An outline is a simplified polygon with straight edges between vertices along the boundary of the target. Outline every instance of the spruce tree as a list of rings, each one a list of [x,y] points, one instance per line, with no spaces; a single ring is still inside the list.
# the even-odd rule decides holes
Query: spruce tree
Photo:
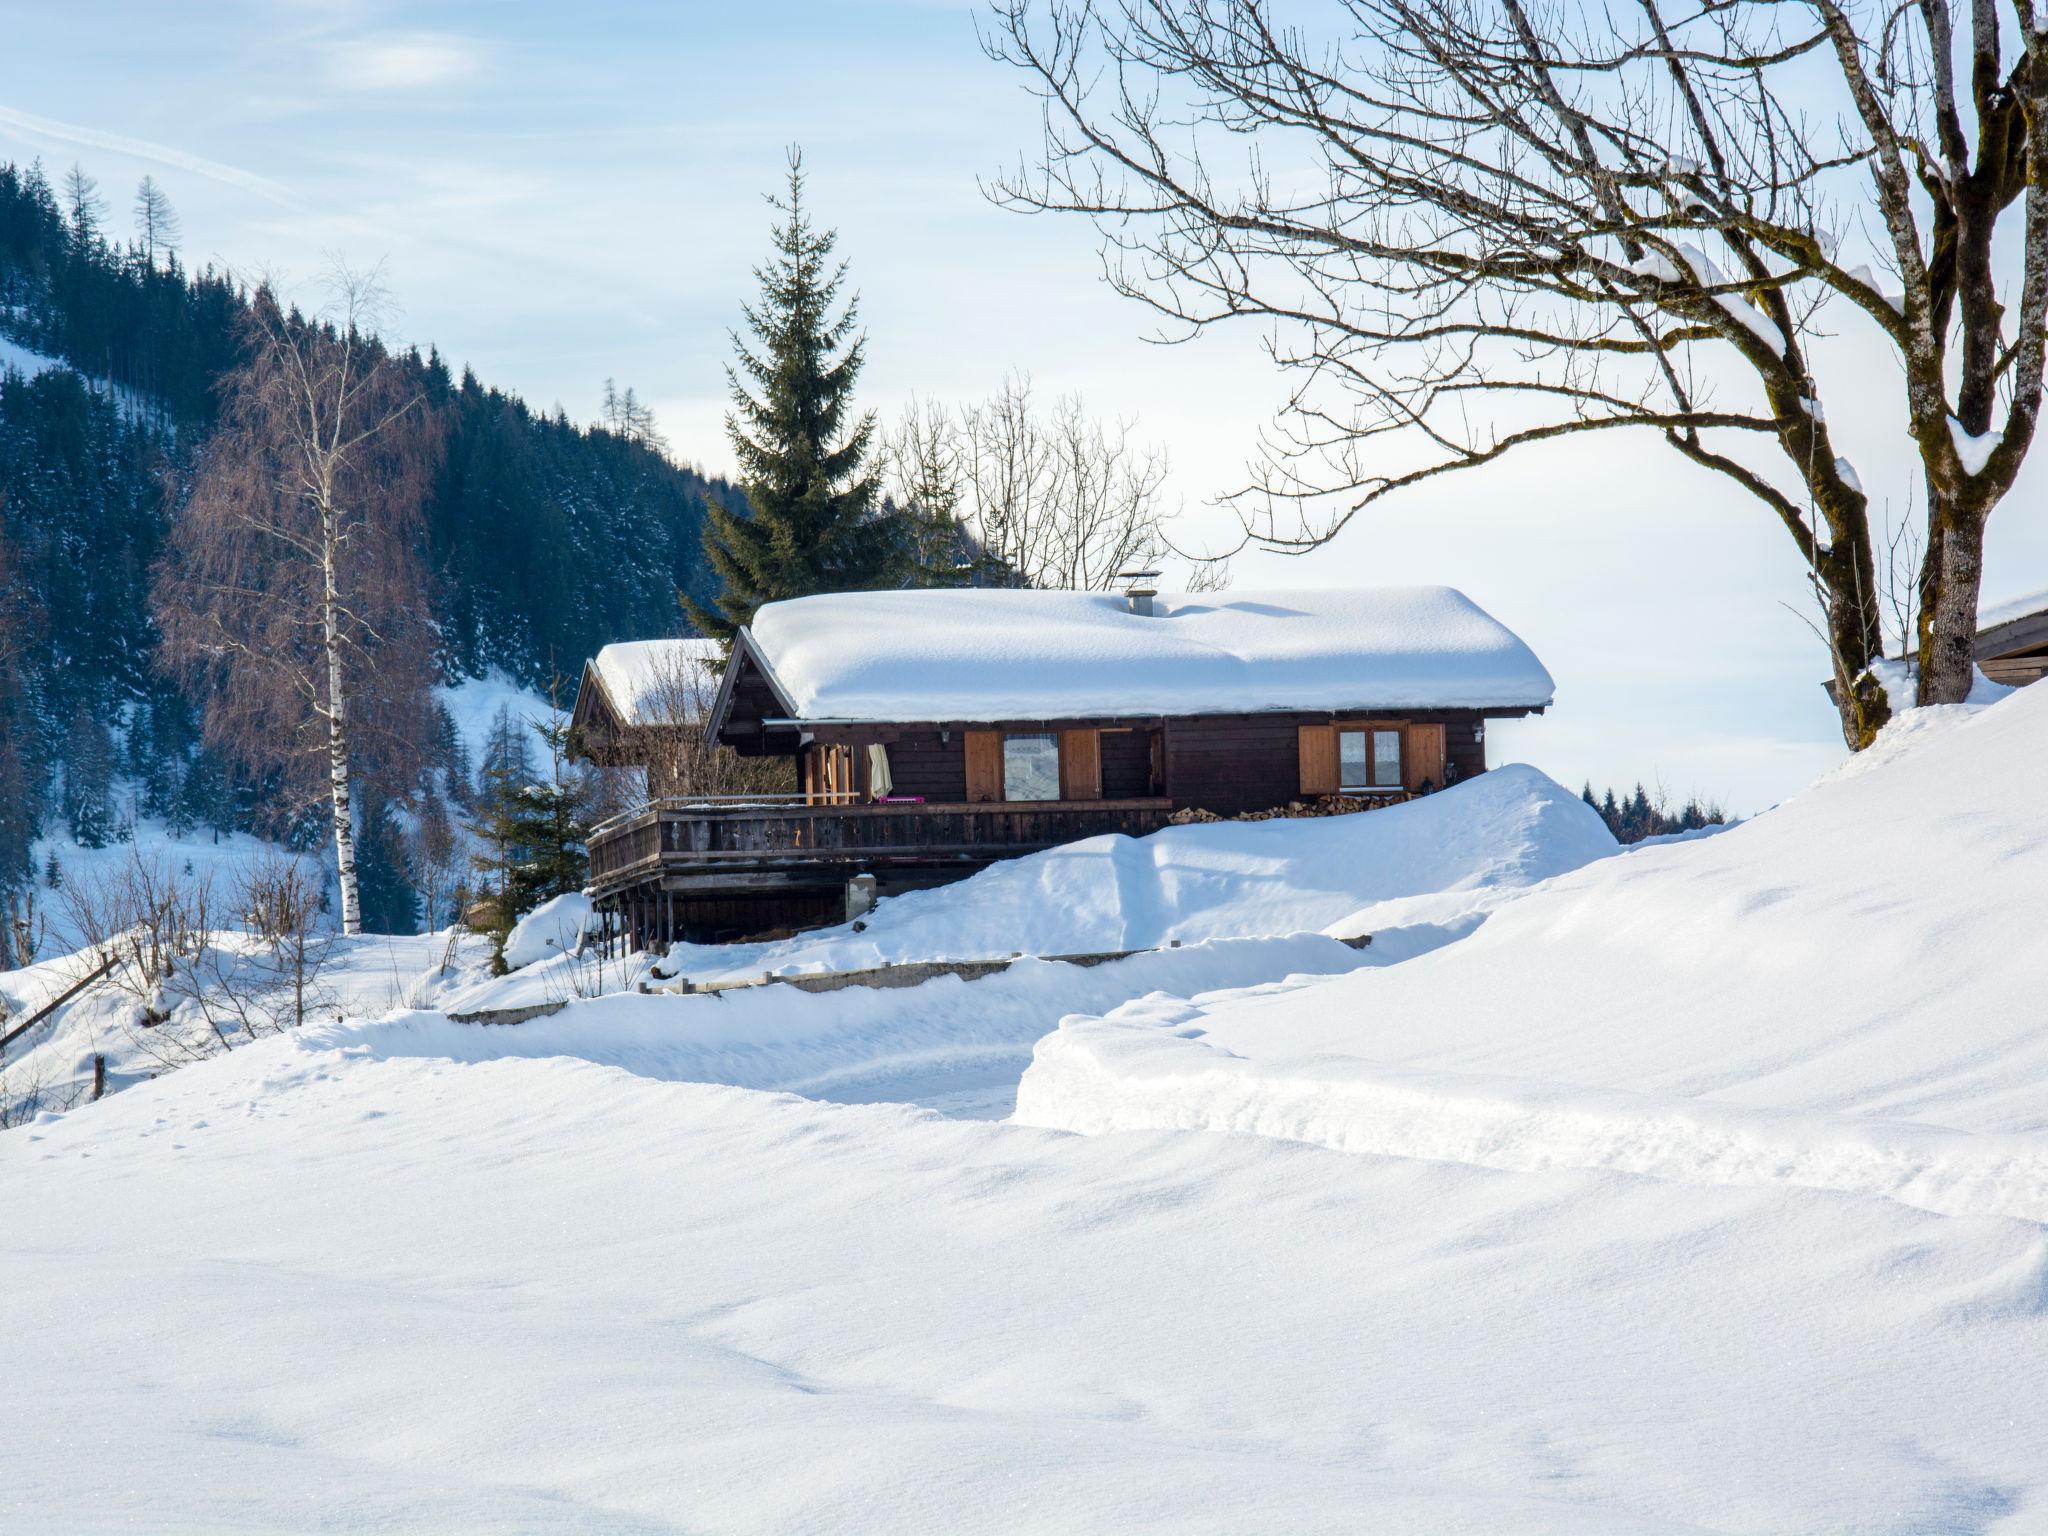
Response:
[[[774,255],[755,272],[763,294],[743,312],[754,346],[733,335],[738,368],[727,368],[735,408],[725,425],[741,471],[740,506],[708,498],[702,538],[706,557],[724,584],[720,596],[709,605],[682,594],[684,612],[700,632],[728,641],[763,603],[823,591],[865,589],[888,585],[900,537],[895,520],[878,506],[878,476],[867,464],[875,423],[871,414],[853,416],[852,393],[863,362],[864,340],[857,332],[857,299],[832,313],[848,268],[830,261],[837,235],[813,228],[805,208],[801,154],[791,152],[787,196],[769,201],[785,218],[773,232]]]
[[[552,766],[544,781],[527,770],[521,739],[518,753],[501,747],[497,730],[484,762],[474,830],[480,846],[470,862],[478,880],[481,927],[495,937],[499,951],[514,922],[543,901],[582,888],[587,868],[584,838],[587,787],[567,756],[568,722],[560,716],[537,727],[549,749]]]
[[[119,819],[112,799],[112,747],[105,726],[81,703],[74,711],[67,737],[63,811],[72,838],[82,847],[99,849],[120,838]]]
[[[570,761],[567,742],[568,722],[559,715],[538,728],[548,749],[551,765],[546,781],[528,781],[514,790],[509,810],[518,855],[509,872],[509,906],[515,918],[552,897],[582,889],[587,868],[584,816],[587,793],[585,783]]]
[[[387,802],[377,801],[362,829],[359,874],[363,929],[367,933],[410,935],[418,932],[419,900],[403,863],[400,829],[392,818]]]

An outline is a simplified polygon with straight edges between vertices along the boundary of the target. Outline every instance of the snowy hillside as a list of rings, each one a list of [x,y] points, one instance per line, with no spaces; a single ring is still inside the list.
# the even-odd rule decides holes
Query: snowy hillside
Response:
[[[1393,969],[1348,979],[1283,1002],[1129,1009],[1104,1021],[1070,1021],[1041,1048],[1019,1098],[1022,1118],[1083,1130],[1162,1125],[1249,1129],[1351,1148],[1519,1167],[1605,1166],[1734,1184],[1769,1180],[1884,1193],[1931,1209],[2048,1218],[2048,935],[2032,918],[2048,899],[2048,812],[2039,765],[2048,757],[2048,690],[2031,689],[1990,708],[1915,711],[1894,724],[1874,748],[1768,815],[1709,839],[1644,849],[1586,867],[1502,908],[1468,940]]]
[[[1721,835],[1621,852],[1541,775],[1504,771],[1417,804],[1342,821],[1212,826],[1064,849],[879,909],[868,926],[726,957],[734,969],[1180,937],[1184,945],[1090,969],[1027,960],[992,978],[880,990],[576,997],[596,980],[554,960],[510,980],[563,988],[552,1018],[481,1028],[417,1006],[275,1036],[0,1137],[0,1231],[0,1311],[15,1428],[0,1440],[0,1505],[24,1525],[567,1531],[2021,1532],[2048,1515],[2048,1433],[2034,1407],[2048,1336],[2048,1102],[2042,937],[2011,919],[2048,904],[2048,809],[2038,795],[2048,689],[1989,707],[1911,714],[1872,752],[1778,809]],[[1037,1039],[1012,1123],[979,1123],[1000,1083]],[[1376,934],[1363,953],[1325,936],[1358,922]]]

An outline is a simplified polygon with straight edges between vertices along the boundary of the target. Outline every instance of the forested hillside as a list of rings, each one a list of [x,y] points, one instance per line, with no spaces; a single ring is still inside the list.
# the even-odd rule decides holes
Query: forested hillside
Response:
[[[0,165],[0,845],[0,886],[23,876],[35,828],[60,813],[90,836],[105,811],[87,803],[112,774],[144,786],[145,812],[203,825],[260,821],[263,785],[240,783],[199,749],[195,709],[155,667],[158,637],[148,615],[151,577],[188,467],[216,421],[219,377],[238,363],[238,327],[252,296],[235,275],[183,266],[168,205],[149,218],[138,196],[137,238],[117,241],[96,186],[76,169],[55,189],[40,168]],[[668,459],[641,412],[586,428],[449,368],[432,349],[397,356],[426,405],[442,450],[423,519],[442,670],[452,680],[497,669],[536,689],[610,640],[671,632],[679,622],[675,593],[716,594],[699,539],[707,492],[736,502],[738,493]]]

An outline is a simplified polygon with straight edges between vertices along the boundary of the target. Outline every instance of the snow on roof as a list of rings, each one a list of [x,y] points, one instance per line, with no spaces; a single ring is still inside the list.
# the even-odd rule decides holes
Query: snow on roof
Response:
[[[1980,631],[1989,629],[2048,610],[2048,589],[2009,599],[1994,605],[1980,607],[1978,618]]]
[[[684,682],[692,719],[709,706],[722,656],[719,641],[691,637],[615,643],[602,647],[591,662],[607,698],[626,725],[649,724],[664,717],[666,697],[679,681]]]
[[[864,720],[989,720],[1325,709],[1542,706],[1553,698],[1554,681],[1522,640],[1457,591],[1439,586],[1158,594],[1152,616],[1132,614],[1120,594],[1082,591],[924,590],[820,595],[766,605],[755,616],[750,638],[798,718]]]

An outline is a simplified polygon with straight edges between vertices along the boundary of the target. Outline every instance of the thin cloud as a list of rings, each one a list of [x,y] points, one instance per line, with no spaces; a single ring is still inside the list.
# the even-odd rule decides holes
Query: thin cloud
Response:
[[[477,75],[482,67],[481,51],[473,41],[448,34],[408,33],[351,39],[331,45],[326,69],[330,83],[340,89],[367,92],[392,93],[431,89],[457,83]]]
[[[295,211],[305,211],[305,205],[285,187],[258,174],[162,144],[51,119],[0,106],[0,129],[9,129],[32,140],[44,140],[109,151],[201,176],[254,194]]]

